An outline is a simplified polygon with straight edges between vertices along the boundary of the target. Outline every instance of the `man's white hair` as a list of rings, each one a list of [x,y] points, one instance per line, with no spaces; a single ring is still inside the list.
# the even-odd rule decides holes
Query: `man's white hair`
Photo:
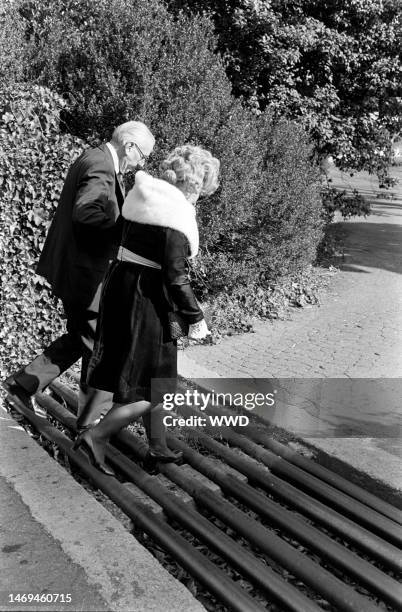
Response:
[[[130,121],[116,127],[112,135],[111,142],[113,144],[117,147],[121,147],[130,142],[137,144],[140,148],[149,146],[152,149],[155,143],[155,138],[147,126],[143,123],[139,121]]]

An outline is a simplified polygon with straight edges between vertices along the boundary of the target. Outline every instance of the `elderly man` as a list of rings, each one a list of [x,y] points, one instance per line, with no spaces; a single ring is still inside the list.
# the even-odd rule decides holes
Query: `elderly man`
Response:
[[[124,198],[124,189],[120,177],[127,171],[141,167],[153,150],[155,139],[145,124],[137,121],[130,121],[119,126],[114,130],[111,141],[98,147],[85,150],[71,166],[67,175],[56,212],[50,227],[39,261],[37,272],[49,281],[54,294],[62,300],[67,320],[67,333],[58,338],[29,364],[8,378],[3,385],[10,394],[16,396],[27,406],[32,407],[31,396],[42,390],[61,373],[82,357],[82,364],[77,425],[81,431],[86,428],[111,406],[112,394],[88,387],[86,383],[87,368],[92,349],[99,301],[101,283],[109,262],[116,254],[121,238],[122,222],[120,213]],[[146,415],[144,422],[151,448],[158,450],[166,446],[161,415]],[[92,405],[97,406],[97,415],[93,410]]]

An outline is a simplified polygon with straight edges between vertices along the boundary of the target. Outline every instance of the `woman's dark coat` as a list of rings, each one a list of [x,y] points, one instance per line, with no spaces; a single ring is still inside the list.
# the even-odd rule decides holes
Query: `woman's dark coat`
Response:
[[[188,259],[196,254],[198,247],[198,234],[194,208],[178,189],[167,183],[140,172],[136,176],[135,188],[128,194],[121,213],[125,219],[122,245],[129,251],[159,264],[160,270],[138,264],[116,260],[111,266],[106,276],[101,300],[96,342],[90,366],[89,384],[94,387],[114,392],[114,400],[123,403],[141,400],[155,400],[156,396],[151,397],[151,379],[174,379],[177,375],[177,345],[169,336],[168,311],[176,308],[189,324],[199,322],[203,317],[190,285]]]

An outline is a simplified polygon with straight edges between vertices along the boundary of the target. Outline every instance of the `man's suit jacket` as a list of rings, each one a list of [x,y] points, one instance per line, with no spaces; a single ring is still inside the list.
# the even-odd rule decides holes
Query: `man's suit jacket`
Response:
[[[115,170],[112,156],[106,145],[84,151],[72,165],[68,172],[57,209],[49,230],[39,261],[37,272],[48,280],[55,295],[64,301],[78,306],[87,307],[91,302],[108,266],[108,261],[114,257],[121,240],[122,222],[120,213],[124,198]]]

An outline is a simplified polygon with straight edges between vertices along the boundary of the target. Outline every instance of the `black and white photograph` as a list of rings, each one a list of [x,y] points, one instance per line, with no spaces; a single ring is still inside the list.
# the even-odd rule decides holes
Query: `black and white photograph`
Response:
[[[0,612],[397,612],[402,599],[402,0],[0,0]]]

